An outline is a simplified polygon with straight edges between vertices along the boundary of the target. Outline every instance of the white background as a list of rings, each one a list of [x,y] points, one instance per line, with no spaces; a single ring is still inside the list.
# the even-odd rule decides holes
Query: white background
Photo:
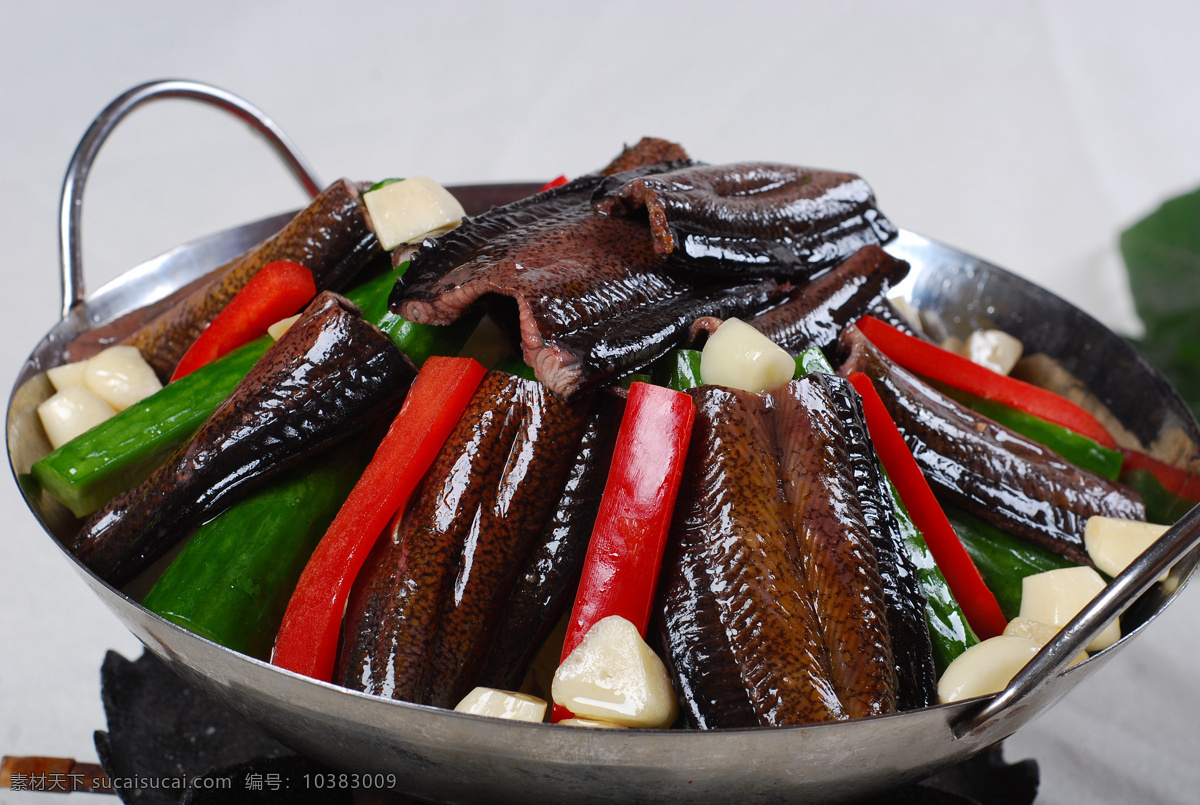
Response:
[[[883,210],[899,225],[952,243],[1036,280],[1126,333],[1138,328],[1114,245],[1117,233],[1171,195],[1200,186],[1199,6],[1189,3],[1039,2],[539,3],[205,3],[202,10],[179,3],[0,3],[0,270],[7,290],[1,376],[11,379],[58,311],[57,202],[66,162],[93,116],[124,89],[153,78],[192,78],[233,90],[270,113],[300,146],[324,180],[426,174],[444,183],[541,179],[587,172],[645,134],[676,139],[703,161],[774,160],[858,172],[873,184]],[[1008,758],[1037,757],[1044,778],[1039,802],[1194,802],[1200,787],[1197,650],[1192,626],[1200,612],[1200,593],[1191,589],[1127,651],[1007,745]],[[86,192],[84,237],[89,288],[181,241],[302,204],[304,197],[262,143],[216,111],[173,100],[136,111],[102,151]],[[107,648],[135,658],[140,646],[96,600],[29,515],[10,481],[0,489],[0,754],[95,757],[91,732],[104,726],[97,674]]]

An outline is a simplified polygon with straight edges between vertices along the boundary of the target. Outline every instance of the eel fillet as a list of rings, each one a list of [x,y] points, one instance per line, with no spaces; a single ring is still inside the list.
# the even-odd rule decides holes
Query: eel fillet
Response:
[[[327,446],[358,431],[399,404],[415,376],[415,369],[388,337],[359,316],[357,308],[333,292],[320,293],[286,334],[272,347],[190,439],[145,482],[117,498],[88,518],[75,540],[72,550],[88,567],[113,585],[123,584],[163,554],[193,526],[253,490],[267,478]]]
[[[889,712],[895,708],[895,679],[879,575],[844,453],[845,434],[822,389],[807,378],[763,395],[710,386],[690,390],[697,404],[696,425],[676,512],[659,600],[662,642],[686,712],[700,728],[811,723]]]
[[[519,573],[560,496],[586,424],[590,400],[569,404],[549,394],[538,382],[489,371],[407,507],[377,543],[350,595],[336,677],[347,687],[382,696],[436,706],[452,706],[473,687],[490,644],[491,633]]]
[[[182,356],[210,322],[262,267],[271,262],[282,260],[296,262],[312,271],[318,291],[335,289],[369,259],[381,251],[355,183],[342,179],[327,188],[278,233],[214,272],[210,280],[140,327],[121,342],[137,347],[164,383],[168,380]]]
[[[846,358],[838,372],[844,376],[857,369],[870,377],[935,492],[950,502],[992,524],[1083,564],[1092,564],[1082,541],[1087,518],[1100,515],[1122,519],[1145,520],[1145,507],[1135,491],[1077,467],[1046,448],[974,412],[892,363],[853,325],[844,331],[839,345]]]

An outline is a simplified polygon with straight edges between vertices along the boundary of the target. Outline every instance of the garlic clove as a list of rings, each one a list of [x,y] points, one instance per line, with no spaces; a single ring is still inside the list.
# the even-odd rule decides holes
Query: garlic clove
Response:
[[[571,711],[576,717],[603,721],[631,727],[662,728],[670,726],[678,715],[677,699],[664,664],[645,642],[633,624],[618,616],[610,616],[594,624],[577,647],[559,666],[552,683],[552,695],[555,702]]]
[[[454,707],[454,711],[501,719],[538,723],[544,720],[547,707],[547,702],[539,698],[525,694],[484,687],[476,687]]]
[[[1034,620],[1058,628],[1065,626],[1106,586],[1101,576],[1091,567],[1081,566],[1054,570],[1028,576],[1023,579],[1021,605],[1019,614],[1021,618]],[[1087,646],[1088,653],[1098,651],[1116,642],[1120,637],[1120,623],[1115,621]]]
[[[780,386],[791,380],[795,372],[795,360],[789,353],[751,326],[734,317],[725,320],[707,340],[701,354],[701,377],[704,383],[725,386],[751,392],[759,392]]]
[[[136,348],[131,346],[113,346],[88,359],[84,376],[85,386],[119,412],[156,392],[162,388],[162,384]]]
[[[38,405],[37,412],[52,446],[56,449],[117,413],[111,406],[85,386],[68,386]]]

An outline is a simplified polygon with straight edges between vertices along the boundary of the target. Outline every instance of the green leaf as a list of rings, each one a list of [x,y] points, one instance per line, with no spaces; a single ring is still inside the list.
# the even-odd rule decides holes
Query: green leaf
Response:
[[[1196,413],[1200,417],[1200,194],[1199,190],[1165,202],[1159,209],[1121,234],[1120,243],[1137,312],[1146,328],[1146,335],[1134,343],[1165,374]]]

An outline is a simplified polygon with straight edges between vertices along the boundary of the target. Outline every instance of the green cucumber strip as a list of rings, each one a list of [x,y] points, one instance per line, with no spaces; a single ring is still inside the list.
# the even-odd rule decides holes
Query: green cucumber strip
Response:
[[[968,624],[966,617],[951,591],[923,537],[912,521],[897,491],[888,478],[887,480],[893,507],[900,525],[904,543],[915,566],[918,583],[926,599],[926,619],[929,630],[936,673],[940,677],[950,663],[968,648],[978,643],[978,638]]]
[[[824,354],[818,347],[810,347],[795,358],[796,369],[792,379],[798,379],[815,372],[830,374],[836,374]]]
[[[688,349],[673,349],[652,364],[651,375],[655,384],[665,386],[677,391],[684,391],[702,385],[700,374],[701,351]]]
[[[385,293],[383,308],[386,309],[386,294],[390,294],[391,289],[395,286],[396,280],[403,276],[410,264],[408,260],[392,270],[385,271],[372,278],[368,279],[346,292],[344,296],[355,305],[363,310],[363,316],[367,317],[366,309],[368,305],[374,304],[381,293]]]
[[[1075,465],[1112,480],[1118,480],[1124,456],[1119,451],[1110,449],[1083,435],[1025,412],[973,395],[943,386],[942,389],[967,407],[1024,436],[1048,448]]]
[[[388,304],[395,281],[405,273],[409,265],[406,260],[393,272],[381,276],[348,293],[346,297],[360,307],[364,319],[376,325],[420,368],[429,357],[435,355],[455,355],[461,350],[482,316],[482,311],[469,313],[448,325],[427,325],[413,323],[393,313]]]
[[[1073,562],[1050,551],[999,529],[958,508],[943,503],[943,508],[955,531],[980,572],[986,584],[995,596],[1005,617],[1009,620],[1019,616],[1022,593],[1023,579],[1027,576],[1056,569],[1078,566]]]
[[[1177,496],[1167,489],[1162,484],[1149,470],[1139,468],[1122,472],[1120,480],[1140,494],[1146,508],[1146,518],[1148,522],[1172,525],[1192,508],[1193,502]]]
[[[79,517],[85,516],[143,480],[176,448],[190,437],[216,407],[224,400],[273,342],[264,336],[187,375],[53,451],[32,466],[32,475],[46,490]]]
[[[356,438],[285,473],[259,492],[232,507],[199,529],[141,602],[148,609],[194,633],[234,650],[266,661],[286,606],[308,559],[366,466],[371,452],[361,449]]]

